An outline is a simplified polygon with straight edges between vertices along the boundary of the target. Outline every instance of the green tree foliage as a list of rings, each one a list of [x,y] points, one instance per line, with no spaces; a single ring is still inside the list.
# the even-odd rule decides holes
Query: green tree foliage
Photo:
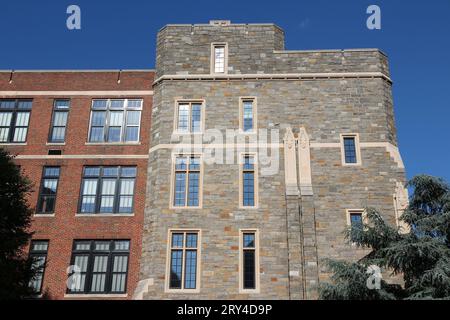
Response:
[[[29,282],[33,277],[35,272],[32,267],[33,263],[23,251],[24,246],[28,244],[31,234],[28,230],[30,226],[32,212],[27,203],[26,198],[32,189],[31,183],[26,178],[21,175],[20,169],[13,161],[12,156],[2,149],[0,149],[0,300],[24,298],[32,293],[29,287]]]
[[[421,175],[412,179],[408,184],[413,190],[409,206],[401,218],[409,227],[409,233],[400,232],[399,228],[389,225],[376,210],[371,208],[367,209],[367,221],[346,231],[347,240],[370,250],[368,254],[357,262],[327,261],[327,265],[333,274],[331,278],[332,282],[322,285],[320,289],[320,295],[322,299],[344,300],[415,299],[450,299],[450,186],[441,179],[425,175]],[[404,286],[391,285],[382,280],[380,289],[371,289],[366,285],[367,279],[370,275],[365,272],[370,265],[375,265],[396,275],[403,277]]]

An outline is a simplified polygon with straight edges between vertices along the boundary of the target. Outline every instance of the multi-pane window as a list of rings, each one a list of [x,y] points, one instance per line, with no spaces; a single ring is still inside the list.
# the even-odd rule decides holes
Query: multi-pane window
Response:
[[[133,213],[133,202],[135,185],[136,171],[136,167],[122,167],[118,166],[110,167],[94,167],[86,166],[83,171],[83,179],[81,188],[80,213]]]
[[[214,44],[213,47],[213,67],[214,73],[225,73],[226,69],[226,49],[227,49],[225,44]]]
[[[63,143],[65,140],[67,123],[70,105],[70,100],[55,100],[54,103],[52,123],[50,135],[49,142],[58,143]]]
[[[34,276],[29,285],[33,290],[36,294],[40,294],[42,290],[43,276],[44,278],[46,260],[47,258],[48,246],[49,242],[46,240],[35,240],[31,242],[29,255],[32,260],[32,267],[35,272]]]
[[[344,136],[343,139],[344,156],[346,165],[347,164],[355,164],[358,162],[357,155],[356,144],[356,140],[355,136]]]
[[[352,230],[361,230],[363,227],[363,211],[361,210],[352,210],[348,212],[349,216],[349,220],[350,224]],[[351,232],[350,237],[352,241],[356,241],[355,240],[353,232]]]
[[[255,99],[242,99],[241,102],[241,119],[240,121],[241,125],[241,129],[245,132],[251,132],[255,130],[256,129],[255,120],[255,113],[256,103]]]
[[[179,102],[177,108],[178,108],[177,113],[177,118],[176,131],[180,133],[197,133],[202,131],[202,102]]]
[[[170,233],[170,262],[169,289],[197,289],[198,248],[199,247],[198,232],[185,231],[174,231]]]
[[[241,289],[246,290],[256,290],[257,288],[258,276],[257,271],[258,273],[257,242],[257,235],[256,231],[241,231],[240,235],[241,237],[241,270],[240,274],[241,280]]]
[[[242,201],[241,205],[245,207],[255,207],[256,198],[255,197],[255,157],[252,155],[243,155],[243,162],[241,168],[242,173],[241,174],[242,179],[241,184],[242,182],[241,195]]]
[[[56,198],[59,179],[60,173],[60,167],[44,167],[39,196],[38,201],[37,209],[37,213],[44,214],[53,213],[55,209]]]
[[[0,143],[22,143],[26,142],[32,104],[32,100],[16,100],[2,99],[0,102]]]
[[[89,138],[89,142],[139,142],[140,121],[142,106],[142,100],[138,99],[100,99],[92,100],[91,120]]]
[[[72,266],[71,270],[72,274],[69,275],[68,288],[68,292],[76,294],[85,293],[85,294],[124,293],[126,292],[128,265],[130,246],[130,240],[97,240],[93,241],[87,240],[79,240],[74,242],[71,264]]]
[[[200,156],[191,155],[187,156],[181,155],[175,156],[174,176],[173,207],[200,207],[200,184],[201,162]]]

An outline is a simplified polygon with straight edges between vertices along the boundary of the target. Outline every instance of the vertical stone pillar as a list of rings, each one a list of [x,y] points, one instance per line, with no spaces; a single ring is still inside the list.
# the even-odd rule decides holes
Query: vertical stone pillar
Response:
[[[289,298],[295,300],[304,299],[303,288],[302,250],[301,233],[301,225],[298,198],[299,193],[297,179],[296,141],[291,128],[287,128],[284,138],[284,147],[285,181],[286,195],[285,193],[286,203],[286,219],[288,239],[288,257],[289,261],[288,265],[289,279]]]
[[[299,134],[298,150],[299,168],[300,192],[301,230],[302,238],[303,283],[305,294],[304,299],[317,299],[318,295],[318,263],[317,248],[315,215],[315,211],[312,184],[311,170],[310,147],[309,137],[305,129],[301,126]]]

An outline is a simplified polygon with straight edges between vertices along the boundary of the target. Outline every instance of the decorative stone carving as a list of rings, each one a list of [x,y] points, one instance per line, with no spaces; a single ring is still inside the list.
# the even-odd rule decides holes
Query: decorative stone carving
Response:
[[[299,146],[298,151],[299,157],[299,168],[300,190],[300,194],[303,196],[308,196],[313,195],[312,184],[311,171],[310,148],[310,144],[309,137],[304,127],[301,127],[299,134]]]
[[[394,200],[394,204],[396,221],[397,225],[400,229],[400,231],[405,233],[409,232],[409,226],[404,222],[400,220],[400,218],[408,206],[409,204],[409,198],[408,191],[403,184],[403,183],[397,181],[396,183],[395,192],[393,196]]]
[[[285,177],[286,195],[299,195],[297,180],[296,157],[295,138],[291,128],[288,127],[284,136],[284,150],[285,172]]]

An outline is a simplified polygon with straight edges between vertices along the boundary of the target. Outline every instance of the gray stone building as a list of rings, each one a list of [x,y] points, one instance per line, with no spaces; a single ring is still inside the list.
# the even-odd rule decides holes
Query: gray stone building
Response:
[[[364,218],[364,207],[376,207],[391,224],[396,224],[407,202],[404,168],[397,145],[388,61],[385,54],[376,49],[301,51],[287,51],[284,47],[284,31],[274,24],[232,24],[228,21],[212,21],[208,24],[182,25],[167,25],[159,31],[157,41],[156,79],[154,85],[154,95],[140,282],[133,297],[137,299],[316,299],[318,285],[329,277],[322,261],[326,258],[354,260],[366,253],[345,240],[343,232],[351,223],[360,223]]]

